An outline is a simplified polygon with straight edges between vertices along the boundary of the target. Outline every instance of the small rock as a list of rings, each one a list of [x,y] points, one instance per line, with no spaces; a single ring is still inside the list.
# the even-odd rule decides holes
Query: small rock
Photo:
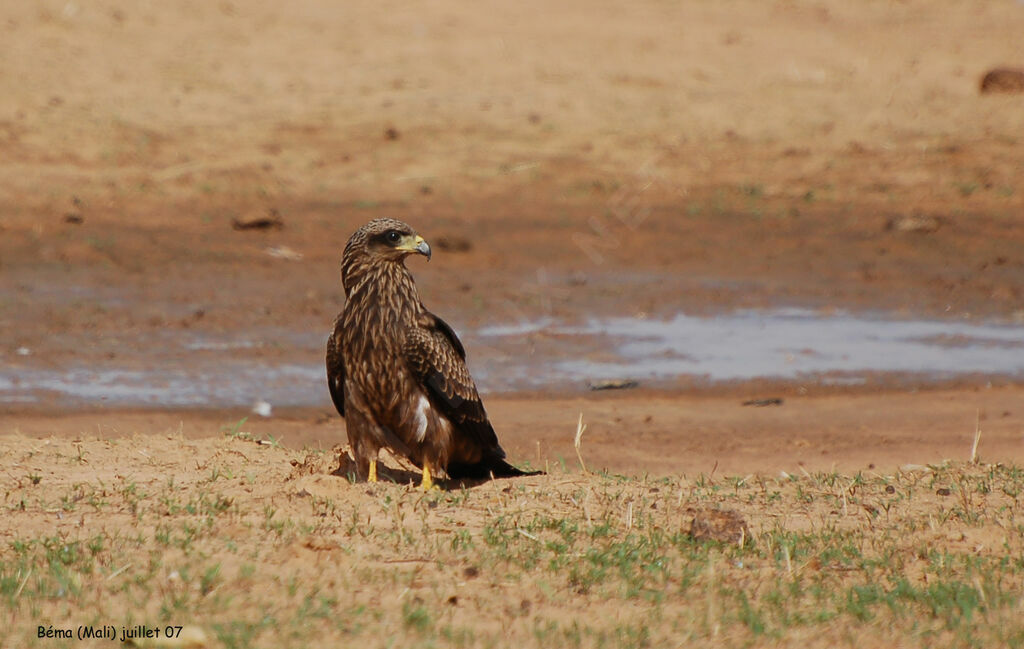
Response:
[[[22,346],[22,347],[17,348],[15,353],[20,356],[28,356],[32,354],[31,350],[27,347]]]
[[[688,533],[691,538],[698,541],[704,541],[708,540],[728,543],[743,544],[750,536],[749,529],[745,521],[739,513],[733,510],[705,509],[703,510],[693,510],[694,516]]]
[[[464,237],[453,235],[442,235],[435,240],[437,248],[441,250],[453,252],[469,252],[472,248],[472,244],[470,240]]]
[[[260,400],[255,403],[252,409],[253,413],[259,416],[269,418],[272,413],[272,406],[268,401]]]
[[[587,382],[589,389],[593,391],[619,389],[629,389],[638,387],[639,383],[635,380],[627,379],[595,379]]]
[[[320,536],[310,536],[305,540],[304,545],[308,549],[319,552],[324,551],[331,551],[341,548],[337,541]]]
[[[270,209],[266,216],[247,219],[232,219],[232,228],[238,231],[251,230],[258,230],[281,229],[284,227],[283,219],[276,209]]]
[[[764,407],[771,406],[780,406],[784,403],[782,398],[766,398],[764,399],[753,399],[742,402],[742,406]]]
[[[983,94],[1002,93],[1020,93],[1024,92],[1024,69],[1018,68],[996,68],[987,72],[982,78],[980,84],[980,92]]]
[[[303,259],[303,254],[296,251],[287,246],[272,246],[264,250],[270,257],[295,261]]]
[[[398,140],[400,136],[399,131],[393,127],[389,127],[384,130],[384,135],[387,140],[393,141]]]
[[[63,217],[63,221],[66,223],[78,225],[82,224],[84,222],[84,218],[81,214],[73,213],[66,213]]]
[[[935,217],[920,215],[909,215],[891,219],[887,222],[886,229],[891,231],[902,232],[929,233],[936,232],[942,223]]]

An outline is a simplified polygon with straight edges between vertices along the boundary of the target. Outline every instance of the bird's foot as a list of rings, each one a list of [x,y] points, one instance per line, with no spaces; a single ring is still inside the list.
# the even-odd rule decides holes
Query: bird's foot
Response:
[[[425,463],[423,467],[422,478],[420,488],[421,490],[426,491],[439,489],[439,487],[432,481],[430,471],[428,466]]]
[[[369,465],[369,469],[368,473],[367,482],[374,483],[378,482],[377,471],[377,460],[370,460]]]

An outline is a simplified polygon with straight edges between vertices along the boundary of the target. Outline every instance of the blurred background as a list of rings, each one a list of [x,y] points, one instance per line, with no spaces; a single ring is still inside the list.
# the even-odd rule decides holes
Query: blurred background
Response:
[[[1011,79],[999,92],[981,93],[981,78],[994,67],[1024,68],[1024,2],[711,1],[402,3],[398,2],[53,2],[7,3],[0,17],[0,408],[221,407],[255,403],[330,408],[322,370],[322,344],[343,301],[337,263],[349,234],[372,217],[391,216],[411,223],[434,246],[433,262],[409,261],[426,305],[456,326],[470,350],[470,365],[484,392],[574,392],[633,384],[683,392],[754,380],[814,389],[1021,380],[1024,325],[1024,97]]]

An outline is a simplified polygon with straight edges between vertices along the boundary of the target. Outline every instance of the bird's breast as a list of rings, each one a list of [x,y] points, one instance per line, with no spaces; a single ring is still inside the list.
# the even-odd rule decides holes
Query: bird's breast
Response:
[[[386,411],[393,411],[397,408],[400,395],[407,394],[412,378],[404,358],[405,331],[412,316],[379,300],[362,301],[357,294],[346,306],[343,322],[342,348],[346,366],[346,380],[365,397],[368,403],[379,404],[375,416],[381,417]]]

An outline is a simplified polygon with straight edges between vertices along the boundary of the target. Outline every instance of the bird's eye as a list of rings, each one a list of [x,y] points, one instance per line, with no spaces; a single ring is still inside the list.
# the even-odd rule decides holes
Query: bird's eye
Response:
[[[401,235],[398,231],[393,230],[386,232],[386,238],[388,242],[394,243],[398,243],[401,239]]]

